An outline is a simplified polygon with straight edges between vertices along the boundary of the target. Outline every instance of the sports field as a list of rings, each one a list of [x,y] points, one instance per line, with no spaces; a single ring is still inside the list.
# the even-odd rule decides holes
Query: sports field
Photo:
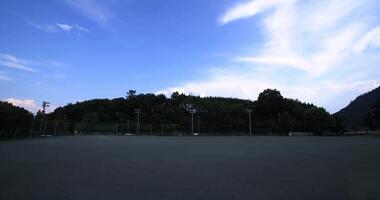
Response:
[[[335,199],[380,199],[380,138],[367,136],[349,137],[139,137],[117,136],[75,136],[71,137],[56,137],[0,142],[0,199],[135,199],[271,199],[275,200],[284,199],[320,200]]]

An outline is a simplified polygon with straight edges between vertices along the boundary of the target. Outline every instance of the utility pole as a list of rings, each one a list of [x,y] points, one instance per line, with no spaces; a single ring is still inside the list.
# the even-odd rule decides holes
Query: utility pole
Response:
[[[135,114],[137,114],[137,118],[136,129],[136,135],[139,135],[139,116],[141,113],[141,109],[135,109]]]
[[[191,124],[192,122],[191,127],[191,133],[193,137],[194,135],[194,114],[196,113],[196,109],[192,108],[191,110],[190,108],[191,120]]]
[[[247,111],[249,115],[249,130],[250,136],[252,136],[252,132],[251,117],[252,109],[247,109]]]
[[[198,124],[197,122],[198,128],[198,135],[201,135],[200,126],[200,116],[198,113]]]
[[[198,130],[197,128],[198,132],[198,135],[201,135],[201,125],[200,127],[201,120],[200,119],[201,115],[199,114],[204,113],[208,113],[208,110],[203,110],[205,109],[198,108],[197,113],[198,113],[197,118],[198,116],[198,125],[197,123],[198,126]]]
[[[43,127],[45,127],[44,129],[44,134],[46,130],[46,126],[44,126],[44,123],[45,123],[45,112],[46,112],[46,107],[49,107],[50,106],[50,103],[45,101],[42,102],[42,119],[41,119],[41,124],[40,124],[40,134],[42,134],[42,129],[43,129]]]

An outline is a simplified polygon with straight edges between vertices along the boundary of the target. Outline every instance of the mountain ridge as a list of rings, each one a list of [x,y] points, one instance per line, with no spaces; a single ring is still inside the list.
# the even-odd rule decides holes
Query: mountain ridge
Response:
[[[359,126],[363,125],[367,115],[370,110],[371,106],[375,104],[378,99],[379,101],[380,97],[380,86],[378,86],[378,87],[368,92],[362,94],[357,97],[346,106],[337,112],[335,114],[340,117],[350,126]]]

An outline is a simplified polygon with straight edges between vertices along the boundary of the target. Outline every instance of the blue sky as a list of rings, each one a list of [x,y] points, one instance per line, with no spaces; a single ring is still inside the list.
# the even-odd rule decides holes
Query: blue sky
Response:
[[[285,97],[295,98],[327,108],[330,112],[334,112],[346,105],[359,94],[379,86],[380,36],[380,8],[378,0],[323,0],[319,1],[303,0],[199,0],[180,1],[176,0],[57,0],[53,1],[31,0],[5,0],[0,2],[0,99],[26,108],[32,111],[38,110],[43,99],[51,102],[53,108],[72,102],[95,98],[112,98],[124,96],[130,88],[143,93],[163,93],[168,95],[172,92],[176,91],[204,96],[217,96],[236,97],[255,100],[260,92],[266,88],[278,88]]]

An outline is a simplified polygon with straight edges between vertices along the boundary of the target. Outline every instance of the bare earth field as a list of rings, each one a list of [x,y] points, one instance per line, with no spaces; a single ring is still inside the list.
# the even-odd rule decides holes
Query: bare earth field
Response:
[[[361,136],[353,137],[134,137],[112,136],[75,136],[71,137],[57,137],[0,142],[0,200],[25,199],[171,199],[271,199],[275,200],[284,199],[320,200],[337,199],[380,199],[380,137]]]

